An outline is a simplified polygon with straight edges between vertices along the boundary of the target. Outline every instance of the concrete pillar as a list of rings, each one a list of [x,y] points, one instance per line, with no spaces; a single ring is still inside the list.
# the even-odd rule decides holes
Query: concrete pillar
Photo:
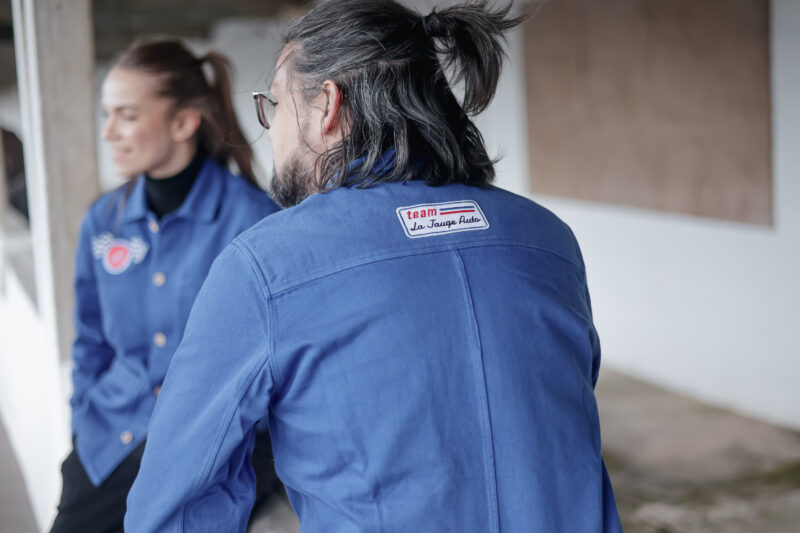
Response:
[[[36,304],[51,343],[63,359],[68,357],[73,328],[71,316],[73,304],[72,283],[75,245],[81,217],[91,200],[99,194],[96,155],[96,142],[93,83],[94,50],[90,0],[12,0],[14,32],[24,149],[36,282]]]
[[[2,132],[0,130],[0,297],[2,297],[4,290],[4,274],[6,266],[6,237],[5,233],[6,225],[6,211],[8,208],[8,199],[5,167],[4,148]]]

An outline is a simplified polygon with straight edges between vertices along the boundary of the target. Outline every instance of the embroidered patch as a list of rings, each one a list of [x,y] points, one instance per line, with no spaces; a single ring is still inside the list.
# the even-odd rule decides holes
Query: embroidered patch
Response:
[[[111,274],[120,274],[127,270],[131,263],[141,263],[144,259],[149,249],[149,245],[139,237],[134,237],[130,240],[115,238],[110,232],[105,232],[91,240],[93,254],[96,259],[100,259],[106,271]]]
[[[410,238],[427,237],[435,235],[465,231],[478,230],[484,230],[489,228],[489,223],[478,204],[470,199],[461,201],[432,204],[422,204],[413,206],[397,208],[396,213],[400,220],[406,235]]]

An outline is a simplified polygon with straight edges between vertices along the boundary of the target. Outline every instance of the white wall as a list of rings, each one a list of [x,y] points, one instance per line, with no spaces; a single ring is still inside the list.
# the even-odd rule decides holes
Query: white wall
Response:
[[[62,388],[63,374],[55,353],[55,339],[48,338],[48,333],[28,294],[12,271],[6,270],[3,274],[3,292],[0,296],[0,412],[19,462],[36,519],[41,530],[46,530],[50,525],[60,493],[60,464],[69,448],[69,426],[68,409]]]
[[[772,422],[800,429],[800,352],[796,333],[800,328],[800,141],[800,27],[800,1],[774,0],[772,18],[773,163],[775,226],[764,227],[528,194],[569,222],[581,242],[587,265],[597,327],[600,333],[606,365],[685,394]],[[488,119],[482,122],[489,143],[509,146],[500,174],[500,183],[517,192],[527,190],[527,154],[517,139],[509,139],[505,131],[523,131],[525,116],[521,72],[507,74]],[[512,63],[522,55],[521,38],[514,37],[511,50]]]

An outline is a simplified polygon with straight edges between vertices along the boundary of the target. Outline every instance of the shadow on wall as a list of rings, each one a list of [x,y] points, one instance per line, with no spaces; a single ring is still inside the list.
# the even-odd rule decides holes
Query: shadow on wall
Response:
[[[8,198],[7,199],[8,203],[29,221],[26,181],[23,150],[23,145],[19,138],[12,132],[2,128],[2,142],[5,165],[5,172]]]

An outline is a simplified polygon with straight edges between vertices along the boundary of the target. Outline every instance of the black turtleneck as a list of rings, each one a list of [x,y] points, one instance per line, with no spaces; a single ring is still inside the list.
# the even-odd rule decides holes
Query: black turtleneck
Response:
[[[145,189],[147,202],[150,209],[159,219],[179,208],[187,196],[207,156],[206,151],[199,147],[195,155],[187,167],[177,174],[171,177],[156,179],[145,175]]]

